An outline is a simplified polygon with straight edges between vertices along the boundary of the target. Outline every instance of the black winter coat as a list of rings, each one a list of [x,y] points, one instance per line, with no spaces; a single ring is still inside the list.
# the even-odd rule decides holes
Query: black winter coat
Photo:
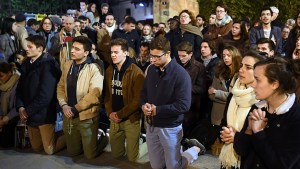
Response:
[[[180,28],[175,28],[177,29],[171,30],[165,35],[168,40],[170,41],[171,47],[171,54],[172,58],[175,57],[178,63],[180,63],[178,55],[178,52],[176,48],[178,44],[184,41],[187,41],[191,43],[193,47],[193,55],[197,61],[198,60],[200,59],[200,51],[201,47],[202,37],[192,33],[186,31],[183,33],[182,33]]]
[[[35,62],[31,63],[29,58],[21,67],[21,75],[17,89],[16,96],[17,94],[17,104],[16,102],[17,112],[20,107],[24,107],[28,115],[27,124],[34,127],[45,124],[50,124],[55,122],[56,118],[56,105],[57,101],[56,96],[56,89],[61,73],[58,64],[53,57],[45,54],[42,54]]]

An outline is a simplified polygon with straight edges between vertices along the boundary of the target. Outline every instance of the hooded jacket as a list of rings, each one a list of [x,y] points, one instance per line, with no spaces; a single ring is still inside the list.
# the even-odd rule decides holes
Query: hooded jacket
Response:
[[[119,107],[117,111],[115,107],[113,109],[113,105],[117,104],[112,102],[115,101],[120,100],[115,96],[113,96],[112,91],[112,83],[114,74],[114,70],[117,76],[115,68],[112,67],[114,66],[109,66],[106,71],[106,83],[105,81],[106,86],[106,90],[107,92],[105,98],[105,107],[108,115],[115,110],[116,110],[117,114],[119,118],[125,120],[129,119],[132,123],[138,120],[140,120],[141,116],[140,112],[139,111],[139,102],[140,96],[144,81],[145,78],[143,72],[133,62],[133,60],[127,56],[123,66],[122,67],[120,71],[122,78],[120,78],[122,83],[122,96],[123,106],[119,105],[116,106],[120,106]]]

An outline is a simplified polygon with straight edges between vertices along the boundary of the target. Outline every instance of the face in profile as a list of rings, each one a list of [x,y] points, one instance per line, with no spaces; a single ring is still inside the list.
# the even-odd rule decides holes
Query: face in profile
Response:
[[[249,85],[253,83],[254,79],[254,64],[256,63],[254,58],[250,56],[245,56],[242,60],[240,67],[239,72],[240,83],[245,85]]]

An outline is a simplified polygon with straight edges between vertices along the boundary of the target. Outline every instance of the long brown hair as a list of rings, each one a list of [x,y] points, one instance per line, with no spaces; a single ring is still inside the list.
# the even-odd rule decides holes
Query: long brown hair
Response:
[[[232,61],[231,68],[226,65],[223,59],[223,55],[222,58],[222,60],[219,65],[216,69],[216,76],[217,78],[221,77],[225,79],[226,80],[231,79],[239,70],[242,59],[242,57],[239,51],[236,47],[232,46],[226,46],[223,50],[224,53],[224,50],[228,50],[232,57]]]

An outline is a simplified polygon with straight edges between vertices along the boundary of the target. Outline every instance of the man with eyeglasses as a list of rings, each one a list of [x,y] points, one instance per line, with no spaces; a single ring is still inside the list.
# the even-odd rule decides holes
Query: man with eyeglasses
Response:
[[[232,19],[228,14],[228,8],[225,4],[221,4],[216,6],[216,19],[215,23],[209,25],[208,31],[206,33],[205,38],[209,38],[213,40],[216,40],[218,37],[226,35],[232,28],[233,23]]]
[[[184,115],[189,109],[191,105],[191,99],[192,89],[190,76],[184,68],[178,64],[175,58],[172,59],[170,53],[171,48],[170,43],[165,37],[157,37],[150,43],[150,57],[152,58],[153,64],[149,67],[140,100],[140,104],[144,114],[146,117],[146,124],[147,128],[146,133],[147,137],[146,142],[147,142],[149,159],[152,168],[186,168],[188,164],[189,164],[198,158],[198,154],[204,154],[205,150],[204,146],[194,139],[189,140],[187,143],[190,148],[182,153],[180,151],[183,132],[182,125]]]

